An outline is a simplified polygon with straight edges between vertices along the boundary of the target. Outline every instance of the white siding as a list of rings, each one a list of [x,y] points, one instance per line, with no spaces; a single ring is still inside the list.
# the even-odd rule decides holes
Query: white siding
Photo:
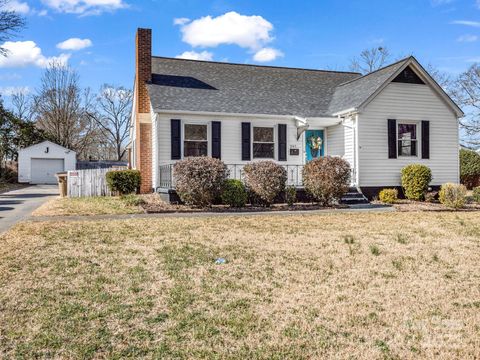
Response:
[[[331,156],[339,156],[343,157],[345,154],[345,130],[343,125],[339,124],[340,125],[331,126],[326,128],[326,137],[328,144],[326,155]]]
[[[420,163],[429,166],[433,175],[432,185],[439,185],[446,182],[458,182],[459,178],[458,150],[459,146],[458,135],[458,122],[454,113],[429,86],[412,84],[396,83],[391,83],[371,102],[359,116],[358,123],[359,163],[359,186],[400,186],[400,172],[403,167],[412,163]],[[418,122],[417,128],[418,134],[418,157],[400,157],[396,159],[388,159],[387,119],[396,119],[397,123],[403,121]],[[421,120],[430,120],[430,159],[421,160]]]
[[[344,125],[344,159],[348,161],[353,169],[355,166],[354,155],[355,157],[355,132],[354,130],[355,122],[349,119],[345,121]]]

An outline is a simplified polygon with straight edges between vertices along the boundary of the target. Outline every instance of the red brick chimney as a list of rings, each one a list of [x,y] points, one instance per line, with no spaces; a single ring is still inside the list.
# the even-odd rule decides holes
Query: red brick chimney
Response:
[[[152,128],[150,110],[150,101],[146,84],[151,82],[152,46],[152,38],[151,29],[142,29],[138,28],[136,36],[136,68],[135,81],[136,101],[135,105],[136,109],[136,167],[141,173],[142,178],[141,193],[148,193],[152,191]]]

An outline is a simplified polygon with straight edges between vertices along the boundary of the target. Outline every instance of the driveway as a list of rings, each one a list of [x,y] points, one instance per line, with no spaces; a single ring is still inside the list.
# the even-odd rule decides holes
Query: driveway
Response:
[[[36,185],[7,192],[0,195],[0,233],[4,232],[17,222],[29,217],[31,213],[45,202],[55,196],[58,196],[58,185]]]

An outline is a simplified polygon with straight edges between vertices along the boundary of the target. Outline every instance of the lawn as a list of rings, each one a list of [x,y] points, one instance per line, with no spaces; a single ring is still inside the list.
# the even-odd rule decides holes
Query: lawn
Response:
[[[425,358],[469,359],[480,358],[480,214],[476,212],[350,213],[346,214],[189,218],[165,218],[87,222],[21,223],[0,238],[0,358],[60,358],[265,359],[357,358],[368,359]],[[226,264],[215,264],[215,258],[226,258]]]

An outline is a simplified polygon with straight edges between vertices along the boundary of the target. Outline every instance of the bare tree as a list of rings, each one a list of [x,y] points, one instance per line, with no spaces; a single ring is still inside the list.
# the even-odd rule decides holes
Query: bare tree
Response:
[[[93,137],[95,126],[88,115],[92,107],[92,97],[88,89],[82,90],[79,85],[79,79],[78,75],[74,70],[63,64],[56,62],[52,62],[46,69],[41,79],[41,85],[34,97],[34,107],[36,122],[39,128],[44,130],[49,137],[53,141],[65,147],[76,151],[80,157],[85,156],[84,151],[94,139]]]
[[[391,55],[387,47],[377,47],[376,48],[366,49],[361,52],[359,56],[351,59],[350,66],[351,71],[359,72],[363,74],[367,74],[376,70],[384,66],[391,59]]]
[[[24,121],[33,121],[34,113],[33,98],[30,96],[22,92],[18,92],[11,96],[11,103],[12,111],[16,117]]]
[[[2,43],[8,40],[17,35],[19,31],[25,27],[25,19],[21,16],[15,12],[8,10],[8,4],[11,0],[0,0],[0,42]],[[9,51],[4,48],[0,47],[0,56],[7,56]]]
[[[96,112],[88,114],[102,131],[109,144],[114,148],[116,160],[119,161],[123,159],[126,152],[125,142],[128,136],[133,96],[133,92],[123,87],[116,87],[106,84],[101,87],[96,99]]]

